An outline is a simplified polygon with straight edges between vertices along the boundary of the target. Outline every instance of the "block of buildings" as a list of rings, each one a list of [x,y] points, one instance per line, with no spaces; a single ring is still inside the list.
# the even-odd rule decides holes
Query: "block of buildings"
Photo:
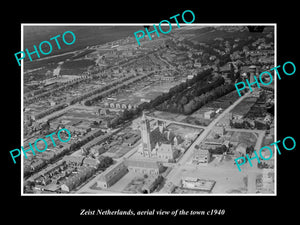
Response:
[[[93,175],[95,168],[89,167],[87,167],[83,166],[85,167],[81,167],[78,169],[78,173],[73,176],[72,175],[69,179],[68,177],[61,186],[61,190],[68,192],[72,191],[74,189],[80,185],[83,182]]]
[[[123,161],[116,163],[117,164],[111,166],[104,171],[100,176],[97,182],[97,187],[104,188],[106,189],[110,187],[123,177],[128,171],[128,170],[124,162]]]
[[[193,155],[193,163],[198,164],[206,165],[210,162],[211,156],[211,155],[208,149],[195,148]]]

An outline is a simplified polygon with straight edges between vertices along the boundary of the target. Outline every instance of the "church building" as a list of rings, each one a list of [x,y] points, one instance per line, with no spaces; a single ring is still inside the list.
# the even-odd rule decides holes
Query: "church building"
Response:
[[[143,114],[140,125],[142,144],[142,148],[138,151],[141,156],[152,158],[156,158],[159,160],[167,162],[173,162],[179,154],[179,144],[183,141],[180,136],[176,136],[176,135],[166,128],[165,122],[160,121],[156,121],[155,127],[151,132],[150,127],[150,122],[146,117],[144,113]]]

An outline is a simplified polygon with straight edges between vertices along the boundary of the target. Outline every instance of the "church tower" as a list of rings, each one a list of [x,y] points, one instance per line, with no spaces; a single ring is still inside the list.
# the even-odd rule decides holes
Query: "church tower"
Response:
[[[143,155],[147,157],[151,157],[151,150],[150,133],[150,125],[149,121],[146,117],[144,111],[142,117],[140,127],[141,131],[142,147]]]

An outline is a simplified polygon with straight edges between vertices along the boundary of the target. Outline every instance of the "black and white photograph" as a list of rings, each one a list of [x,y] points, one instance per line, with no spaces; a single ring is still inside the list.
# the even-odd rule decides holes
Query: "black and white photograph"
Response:
[[[296,5],[286,2],[268,4],[260,1],[242,2],[195,2],[194,6],[184,2],[161,3],[145,2],[57,2],[29,2],[8,4],[2,15],[2,61],[3,68],[1,113],[3,120],[2,175],[3,221],[15,221],[20,217],[21,223],[38,222],[86,224],[227,224],[248,222],[263,224],[283,220],[295,220],[299,209],[291,203],[297,201],[297,182],[298,162],[297,139],[298,131],[297,88],[298,45]]]
[[[274,142],[276,118],[274,114],[276,99],[274,84],[276,78],[273,73],[260,74],[275,67],[276,26],[272,24],[247,24],[243,25],[225,24],[176,24],[162,26],[122,25],[107,24],[91,25],[23,25],[23,36],[25,55],[23,66],[23,140],[25,152],[23,158],[23,194],[41,194],[106,195],[121,194],[138,195],[142,194],[201,195],[245,195],[250,194],[267,195],[276,194],[276,164],[272,155],[276,155],[275,147],[258,150]],[[32,47],[35,43],[39,45],[39,57]],[[254,149],[261,158],[270,160],[255,159]],[[58,46],[51,37],[61,34],[57,39]],[[167,35],[159,31],[172,30]],[[51,52],[44,56],[40,53]]]

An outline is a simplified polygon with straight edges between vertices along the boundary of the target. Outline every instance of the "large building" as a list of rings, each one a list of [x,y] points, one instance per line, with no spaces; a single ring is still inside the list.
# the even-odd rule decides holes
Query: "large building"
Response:
[[[193,163],[196,164],[207,165],[210,161],[211,155],[209,151],[210,150],[204,149],[202,149],[198,147],[197,149],[196,146],[194,151],[193,158]]]
[[[158,175],[163,171],[163,167],[161,163],[153,161],[139,160],[126,160],[125,163],[128,168],[129,171],[133,173],[144,175]]]
[[[144,112],[141,120],[140,125],[142,144],[142,148],[138,150],[139,154],[145,157],[151,158],[153,157],[158,159],[162,161],[171,162],[175,160],[179,153],[178,146],[182,141],[180,136],[177,136],[169,130],[166,127],[165,123],[160,121],[156,121],[155,128],[150,132],[150,122],[146,117]]]
[[[103,188],[107,189],[108,188],[114,184],[124,176],[128,171],[127,167],[126,166],[123,161],[122,161],[108,168],[102,173],[97,182],[97,187]]]

